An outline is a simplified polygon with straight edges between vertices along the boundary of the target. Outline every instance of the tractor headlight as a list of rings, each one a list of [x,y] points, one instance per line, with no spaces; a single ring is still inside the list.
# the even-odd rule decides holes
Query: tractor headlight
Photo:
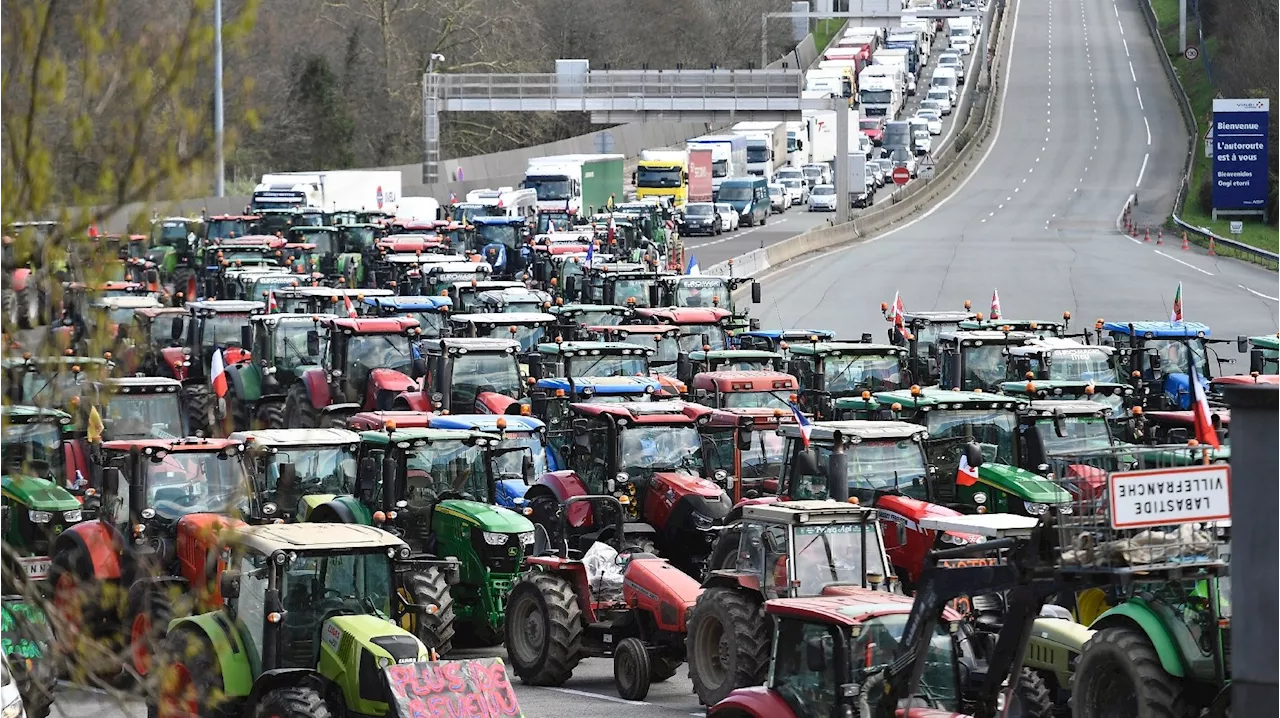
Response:
[[[79,523],[82,519],[82,509],[74,509],[63,512],[63,519],[69,523]]]
[[[1074,513],[1074,509],[1072,505],[1068,504],[1061,504],[1056,507],[1060,515],[1070,515]]]
[[[148,520],[154,518],[156,514],[155,509],[149,507],[144,509],[140,513],[141,517]]]
[[[34,523],[51,523],[53,516],[52,512],[35,510],[29,510],[29,519]]]
[[[691,515],[695,528],[702,530],[710,530],[714,524],[714,520],[710,517],[695,511]]]
[[[268,502],[263,504],[262,509],[262,513],[266,516],[272,516],[278,512],[278,506],[274,503]]]
[[[377,664],[380,669],[384,669],[388,668],[391,664],[391,660],[386,657],[381,656],[377,658]]]
[[[973,496],[974,502],[978,504],[984,504],[987,500],[987,495],[983,492],[976,492]]]
[[[952,545],[961,546],[967,545],[969,543],[965,538],[944,532],[940,538],[941,542]]]
[[[504,545],[508,542],[509,538],[508,534],[483,531],[482,536],[487,544],[493,546],[500,546]]]
[[[521,545],[530,545],[534,543],[535,539],[535,534],[532,530],[528,532],[523,532],[518,534],[518,540]]]
[[[14,700],[3,708],[3,718],[18,718],[23,715],[23,705],[21,697],[14,697]]]
[[[1044,503],[1030,502],[1024,501],[1024,508],[1031,516],[1042,516],[1048,511],[1048,505]]]

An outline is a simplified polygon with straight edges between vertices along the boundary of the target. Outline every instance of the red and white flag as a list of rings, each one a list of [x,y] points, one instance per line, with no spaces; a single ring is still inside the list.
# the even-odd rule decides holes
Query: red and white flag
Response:
[[[215,395],[220,398],[225,396],[228,388],[223,356],[221,349],[215,349],[212,354],[211,360],[210,377],[210,383]]]
[[[993,289],[993,294],[991,304],[990,319],[994,320],[999,319],[1002,314],[998,294],[998,290]]]
[[[905,326],[904,306],[899,293],[895,292],[892,321],[895,328],[904,339],[908,338]]]
[[[349,295],[345,295],[344,298],[344,305],[348,318],[355,319],[359,317]]]
[[[970,466],[966,457],[962,452],[956,478],[956,483],[960,486],[971,486],[977,483],[978,479],[978,468]]]
[[[616,244],[616,227],[612,213],[611,215],[610,213],[607,228],[607,238],[610,245]]]
[[[1202,444],[1209,445],[1216,449],[1221,448],[1217,433],[1212,423],[1210,410],[1200,377],[1195,365],[1195,360],[1193,356],[1189,376],[1192,392],[1192,409],[1196,439]]]
[[[269,314],[278,312],[278,306],[273,290],[268,293],[267,313]]]

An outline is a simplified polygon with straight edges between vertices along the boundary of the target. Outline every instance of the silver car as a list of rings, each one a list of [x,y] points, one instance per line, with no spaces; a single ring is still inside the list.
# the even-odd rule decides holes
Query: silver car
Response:
[[[828,184],[819,184],[814,187],[809,196],[808,211],[837,211],[837,197],[834,185]]]

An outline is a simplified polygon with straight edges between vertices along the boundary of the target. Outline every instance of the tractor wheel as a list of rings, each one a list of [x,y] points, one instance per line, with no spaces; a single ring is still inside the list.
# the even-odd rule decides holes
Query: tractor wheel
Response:
[[[650,656],[650,663],[651,669],[650,674],[652,683],[661,683],[673,677],[684,661],[673,657],[658,655]]]
[[[641,701],[647,696],[651,682],[651,664],[648,652],[641,640],[634,637],[628,637],[619,642],[614,653],[614,683],[620,697],[627,700]]]
[[[764,613],[763,603],[758,597],[735,589],[723,588],[710,588],[700,595],[690,618],[686,643],[692,684],[703,705],[711,706],[722,700],[734,689],[764,683],[769,663],[770,626]]]
[[[255,421],[257,423],[255,428],[266,429],[281,429],[286,428],[286,421],[285,404],[275,401],[270,402],[263,402],[257,409]]]
[[[437,567],[430,567],[424,570],[412,573],[406,579],[405,586],[413,603],[421,605],[434,605],[438,610],[432,614],[420,614],[415,617],[416,635],[429,648],[434,648],[442,657],[452,650],[452,640],[455,633],[453,600],[443,571]]]
[[[191,385],[186,387],[189,427],[191,435],[198,431],[204,431],[206,436],[214,436],[211,432],[217,422],[212,419],[212,411],[214,396],[209,387],[202,385]]]
[[[1046,684],[1041,676],[1033,670],[1024,668],[1020,673],[1018,683],[1008,710],[1004,713],[1010,718],[1052,718],[1054,711],[1052,696]]]
[[[226,697],[220,663],[208,637],[190,628],[182,628],[168,635],[160,645],[155,664],[157,668],[152,679],[155,683],[147,692],[148,718],[185,718],[197,716],[211,716],[219,718],[230,714]]]
[[[1072,700],[1075,718],[1183,718],[1197,713],[1185,694],[1181,682],[1164,671],[1150,639],[1140,630],[1124,625],[1100,629],[1084,646],[1073,681],[1074,688]]]
[[[198,292],[198,288],[195,283],[195,275],[192,269],[186,267],[178,268],[174,271],[172,281],[175,294],[181,292],[186,301],[195,301]]]
[[[741,529],[731,528],[721,532],[717,537],[708,564],[708,571],[731,569],[735,567],[740,546],[741,536]]]
[[[128,615],[129,655],[131,666],[138,676],[144,679],[150,674],[158,648],[167,630],[168,623],[174,614],[173,603],[170,596],[166,591],[167,586],[157,586],[142,593],[131,602]]]
[[[333,714],[321,694],[313,688],[301,686],[286,686],[274,689],[266,693],[253,711],[253,718],[330,718]]]
[[[505,641],[509,660],[515,672],[526,685],[559,686],[569,679],[582,657],[582,615],[573,586],[561,576],[540,573],[527,573],[517,581],[507,601],[507,618],[505,628]]]
[[[53,591],[51,614],[48,619],[55,632],[56,652],[65,657],[102,656],[103,647],[118,630],[118,615],[114,606],[107,605],[105,587],[90,572],[81,570],[90,563],[82,550],[73,549],[54,555],[47,580]],[[112,670],[105,664],[110,663],[118,671],[119,661],[102,661],[84,660],[74,665],[74,670],[95,674]],[[70,678],[81,681],[86,676],[72,674]]]
[[[548,541],[548,545],[557,548],[565,545],[566,537],[561,534],[559,521],[556,519],[561,508],[554,496],[544,494],[534,498],[529,502],[530,518],[534,523],[543,527]]]
[[[286,398],[284,409],[285,423],[288,428],[320,428],[320,418],[319,411],[314,408],[303,384],[299,381],[291,387]]]

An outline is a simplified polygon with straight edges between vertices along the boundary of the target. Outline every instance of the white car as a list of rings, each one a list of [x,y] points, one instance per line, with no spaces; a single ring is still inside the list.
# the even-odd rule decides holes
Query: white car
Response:
[[[940,118],[944,115],[942,103],[936,100],[930,100],[926,99],[921,101],[919,109],[929,111],[935,114]]]
[[[927,121],[927,127],[930,135],[940,135],[942,132],[942,122],[940,114],[932,110],[922,108],[916,111],[915,117],[923,119]]]
[[[837,197],[834,185],[828,184],[817,184],[809,195],[808,211],[837,211]]]
[[[904,148],[899,148],[892,153],[889,158],[894,168],[901,167],[906,167],[911,178],[917,178],[917,166],[915,158],[912,152]]]
[[[947,51],[940,55],[936,69],[947,68],[954,70],[956,74],[956,80],[957,84],[964,84],[965,80],[965,72],[964,63],[961,54],[957,51]]]
[[[809,188],[802,175],[800,178],[785,177],[779,180],[787,189],[790,196],[790,206],[799,206],[807,203]]]
[[[951,47],[959,52],[963,55],[969,55],[972,49],[972,43],[971,38],[964,36],[959,36],[951,38]]]
[[[721,231],[734,231],[740,228],[740,216],[730,203],[715,203],[715,209],[721,218]]]
[[[3,709],[3,715],[7,718],[25,718],[25,709],[19,688],[10,670],[7,657],[0,657],[0,703]]]
[[[928,129],[923,128],[914,131],[913,136],[913,143],[916,154],[922,155],[927,154],[931,151],[931,138]]]
[[[790,206],[790,195],[785,186],[779,183],[770,183],[767,185],[771,206],[771,210],[776,213],[785,212]]]
[[[815,185],[827,183],[828,169],[826,164],[812,163],[801,166],[802,171],[810,187],[810,191]]]
[[[942,115],[950,115],[953,108],[952,97],[950,89],[945,87],[935,87],[929,89],[924,101],[927,102],[931,101],[936,102],[940,105]]]

